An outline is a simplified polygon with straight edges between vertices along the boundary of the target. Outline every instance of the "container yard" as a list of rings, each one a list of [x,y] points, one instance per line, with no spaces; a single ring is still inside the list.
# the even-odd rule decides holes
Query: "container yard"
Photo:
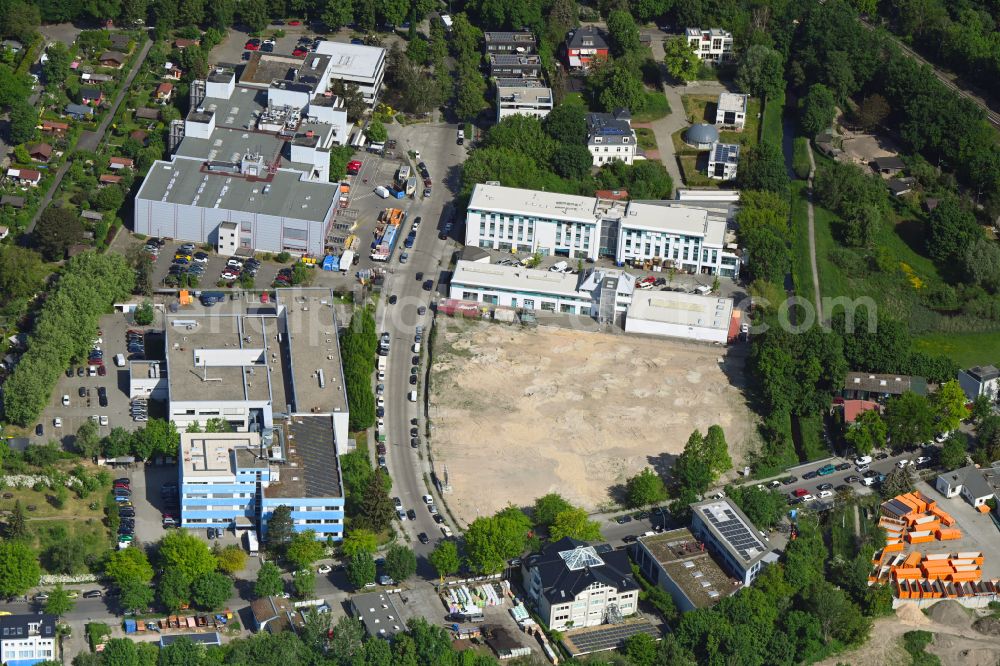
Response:
[[[403,225],[406,219],[406,213],[400,209],[386,208],[379,216],[371,246],[371,253],[370,258],[374,261],[388,261],[391,255]]]

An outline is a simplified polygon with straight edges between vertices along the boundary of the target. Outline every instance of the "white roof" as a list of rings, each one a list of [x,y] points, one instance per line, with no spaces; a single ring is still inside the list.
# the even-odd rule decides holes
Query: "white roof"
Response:
[[[316,49],[316,53],[323,54],[331,56],[330,67],[330,74],[334,77],[348,76],[362,78],[375,78],[385,57],[385,48],[379,47],[352,44],[332,41],[321,41]]]
[[[459,260],[451,280],[452,285],[456,284],[486,288],[492,288],[512,292],[532,292],[556,296],[567,296],[577,298],[589,298],[589,294],[582,294],[577,290],[578,275],[551,272],[546,270],[530,269],[517,266],[504,266]]]
[[[733,308],[732,299],[668,291],[636,291],[627,315],[628,319],[715,329],[728,331]]]
[[[747,109],[748,101],[748,96],[744,94],[739,94],[727,92],[722,92],[719,97],[717,110],[722,112],[729,111],[745,113]]]
[[[587,223],[596,224],[598,219],[595,210],[597,198],[482,184],[477,184],[473,191],[468,208],[473,211],[484,211]]]
[[[675,207],[630,202],[621,220],[621,228],[638,228],[656,231],[677,232],[689,235],[701,236],[705,234],[708,212],[703,209]]]

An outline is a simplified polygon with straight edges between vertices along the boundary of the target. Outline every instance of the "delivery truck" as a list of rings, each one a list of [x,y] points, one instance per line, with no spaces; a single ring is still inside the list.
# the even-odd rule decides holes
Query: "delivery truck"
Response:
[[[374,189],[375,194],[381,198],[385,199],[389,198],[390,194],[388,188],[383,186],[379,186]]]

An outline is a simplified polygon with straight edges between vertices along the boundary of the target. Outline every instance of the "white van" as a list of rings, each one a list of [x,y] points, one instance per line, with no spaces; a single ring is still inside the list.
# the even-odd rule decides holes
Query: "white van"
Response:
[[[415,342],[412,347],[412,350],[414,354],[419,354],[421,350],[421,346],[419,342]]]
[[[701,295],[708,295],[712,291],[711,287],[704,285],[699,285],[692,291],[695,293]]]
[[[549,269],[550,272],[559,272],[563,273],[567,272],[568,268],[568,263],[565,261],[559,261],[551,267]]]
[[[389,198],[390,194],[387,188],[383,186],[379,186],[374,189],[375,194],[379,196],[380,198],[385,199]]]
[[[116,367],[125,367],[125,359],[124,355],[119,353],[115,355],[114,360]]]
[[[408,393],[408,401],[413,402],[417,402],[417,391],[413,390]]]

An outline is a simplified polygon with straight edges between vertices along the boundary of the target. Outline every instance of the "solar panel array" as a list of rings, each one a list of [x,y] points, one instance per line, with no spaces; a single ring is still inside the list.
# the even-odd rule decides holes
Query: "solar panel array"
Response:
[[[566,636],[576,648],[576,654],[582,654],[611,649],[621,646],[628,638],[639,633],[646,633],[655,639],[660,638],[660,633],[653,624],[642,622],[635,622],[621,625],[604,625],[598,629],[588,630],[579,634]]]
[[[729,507],[723,508],[716,507],[702,507],[702,512],[718,533],[747,561],[766,550],[761,542],[735,514]],[[720,513],[725,515],[725,520],[718,519]]]
[[[715,147],[715,153],[713,159],[714,162],[736,162],[738,158],[739,148],[738,144],[729,144],[717,143]]]

